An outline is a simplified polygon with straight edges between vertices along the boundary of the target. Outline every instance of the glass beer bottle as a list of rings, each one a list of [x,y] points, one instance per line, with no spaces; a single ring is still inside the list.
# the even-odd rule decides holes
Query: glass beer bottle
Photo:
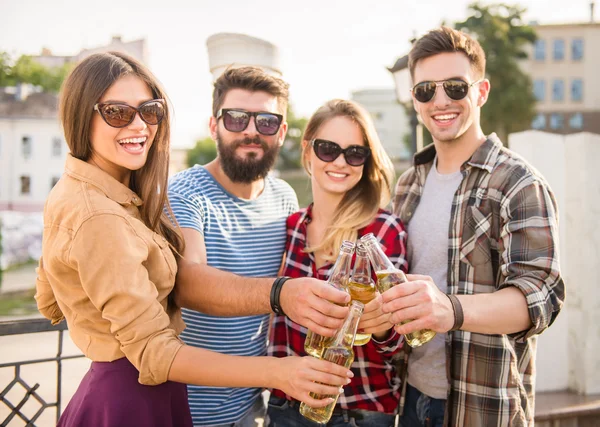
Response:
[[[342,327],[336,334],[332,341],[328,346],[323,353],[322,359],[335,363],[346,368],[350,367],[354,359],[353,347],[359,320],[365,306],[359,301],[352,301],[350,307],[350,311]],[[328,422],[331,417],[339,395],[324,395],[312,393],[309,395],[316,399],[322,399],[330,397],[335,400],[328,405],[321,408],[313,408],[304,403],[300,405],[299,411],[301,415],[315,422],[324,424]]]
[[[329,278],[327,281],[330,285],[340,290],[348,292],[347,287],[350,274],[351,263],[355,245],[353,242],[345,240],[342,243],[338,257],[333,267]],[[306,353],[315,357],[320,358],[327,343],[332,341],[332,337],[324,337],[309,330],[307,334],[304,346]]]
[[[382,293],[394,286],[398,285],[407,281],[405,274],[400,270],[395,268],[384,252],[378,241],[371,232],[361,238],[360,241],[364,245],[374,269],[377,277],[377,287],[379,292]],[[430,341],[437,334],[433,331],[428,329],[425,329],[405,334],[405,341],[412,347],[418,347]],[[410,322],[410,319],[400,323],[403,324]]]
[[[375,283],[371,276],[371,272],[370,263],[365,249],[363,244],[359,242],[356,246],[356,256],[353,271],[348,286],[348,290],[352,300],[360,301],[365,305],[376,297],[376,288]],[[372,334],[357,333],[355,338],[354,345],[359,346],[365,345],[371,338]]]

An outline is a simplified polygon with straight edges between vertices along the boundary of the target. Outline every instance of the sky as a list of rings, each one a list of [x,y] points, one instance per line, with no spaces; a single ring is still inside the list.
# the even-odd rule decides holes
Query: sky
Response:
[[[271,0],[169,0],[116,0],[105,2],[86,0],[0,0],[0,51],[6,51],[14,57],[24,54],[39,55],[43,47],[49,48],[55,55],[76,55],[80,50],[109,44],[112,36],[121,36],[124,42],[145,37],[149,54],[149,67],[165,87],[174,108],[174,116],[172,145],[176,147],[191,147],[196,139],[207,136],[208,118],[211,114],[212,76],[209,71],[206,39],[213,34],[222,32],[241,33],[266,40],[278,46],[283,77],[290,85],[290,99],[296,113],[307,117],[322,104],[331,98],[350,98],[353,90],[394,87],[393,79],[387,68],[409,51],[411,37],[421,35],[444,22],[451,23],[467,18],[470,0]],[[520,0],[519,4],[528,9],[525,20],[545,23],[589,21],[590,15],[589,0]],[[600,1],[595,15],[600,18]]]

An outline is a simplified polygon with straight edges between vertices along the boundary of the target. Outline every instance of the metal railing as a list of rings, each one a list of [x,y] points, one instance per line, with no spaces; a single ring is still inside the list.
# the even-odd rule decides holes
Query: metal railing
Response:
[[[9,422],[17,417],[24,421],[27,426],[33,426],[35,422],[46,409],[56,407],[56,421],[57,423],[61,412],[62,370],[62,361],[72,359],[85,357],[81,355],[75,355],[63,356],[63,336],[67,326],[66,321],[54,326],[46,319],[32,319],[26,320],[0,322],[0,336],[18,335],[45,332],[58,332],[58,347],[56,357],[44,358],[4,363],[0,364],[0,369],[14,367],[14,375],[12,380],[0,393],[0,401],[8,407],[10,411],[9,415],[1,422],[0,426],[7,426]],[[57,366],[56,391],[56,400],[52,402],[46,402],[37,391],[40,385],[38,382],[31,387],[21,375],[21,366],[42,363],[56,362]],[[30,418],[20,411],[30,399],[35,399],[42,407]],[[27,391],[19,402],[11,402],[7,397],[8,393],[16,386],[21,386]]]

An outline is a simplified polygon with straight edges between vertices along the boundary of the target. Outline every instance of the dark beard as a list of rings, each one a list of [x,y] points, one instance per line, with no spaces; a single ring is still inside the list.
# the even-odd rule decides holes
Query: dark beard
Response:
[[[260,137],[239,139],[235,140],[229,144],[223,144],[221,135],[217,133],[217,149],[222,169],[232,182],[243,183],[250,183],[266,177],[274,165],[280,148],[278,143],[272,148],[264,141]],[[247,158],[243,159],[238,158],[235,153],[236,149],[243,144],[256,144],[261,146],[264,152],[262,158],[256,159],[255,153],[250,153]]]

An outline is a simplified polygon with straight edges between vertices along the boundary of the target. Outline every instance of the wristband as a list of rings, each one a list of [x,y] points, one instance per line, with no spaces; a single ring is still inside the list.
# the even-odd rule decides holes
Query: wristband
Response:
[[[285,314],[281,306],[280,301],[280,296],[283,285],[286,281],[291,278],[286,276],[282,276],[275,279],[272,286],[270,294],[270,303],[272,311],[277,314],[285,316]]]
[[[464,320],[464,315],[463,311],[462,306],[458,298],[454,295],[446,294],[452,304],[454,315],[454,323],[450,331],[454,331],[458,330],[462,327]]]

